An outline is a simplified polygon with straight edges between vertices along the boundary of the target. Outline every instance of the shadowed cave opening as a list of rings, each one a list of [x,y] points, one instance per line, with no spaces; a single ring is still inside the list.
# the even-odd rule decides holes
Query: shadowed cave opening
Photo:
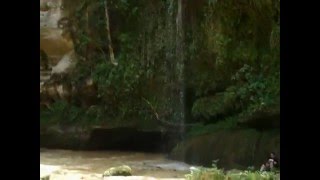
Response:
[[[139,130],[131,128],[120,128],[110,129],[96,128],[91,131],[87,146],[87,150],[110,150],[131,151],[154,152],[162,152],[167,151],[166,145],[167,147],[168,138],[162,132],[158,131],[147,131]]]
[[[95,128],[91,130],[88,138],[81,138],[82,135],[75,133],[69,133],[63,134],[50,132],[40,134],[40,148],[57,149],[84,150],[94,151],[98,150],[109,151],[132,151],[141,152],[168,153],[175,146],[178,141],[178,136],[173,133],[164,133],[158,130],[141,130],[133,128]]]

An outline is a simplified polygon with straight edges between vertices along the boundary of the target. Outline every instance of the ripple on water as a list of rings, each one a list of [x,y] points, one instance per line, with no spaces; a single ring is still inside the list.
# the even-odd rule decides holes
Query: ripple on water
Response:
[[[79,151],[57,150],[46,150],[40,152],[40,163],[55,167],[59,167],[59,170],[52,173],[51,180],[74,179],[97,179],[101,180],[101,176],[105,170],[111,167],[123,165],[128,165],[132,168],[134,177],[140,180],[144,176],[148,176],[148,179],[157,178],[183,178],[185,174],[189,172],[189,165],[184,163],[166,159],[164,154],[155,153],[157,154],[150,153],[130,152],[104,151]]]

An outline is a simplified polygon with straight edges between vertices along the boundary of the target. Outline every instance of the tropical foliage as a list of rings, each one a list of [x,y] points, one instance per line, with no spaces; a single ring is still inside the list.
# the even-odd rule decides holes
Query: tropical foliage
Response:
[[[181,122],[181,117],[185,123],[199,123],[199,127],[203,127],[207,124],[219,123],[217,126],[233,128],[253,121],[259,123],[262,118],[266,119],[280,116],[280,55],[280,0],[249,0],[241,1],[237,0],[223,1],[215,0],[183,1],[182,24],[178,24],[178,2],[173,0],[159,0],[155,1],[141,0],[108,0],[84,0],[70,1],[64,0],[63,5],[65,16],[68,20],[62,29],[72,38],[79,61],[75,70],[65,80],[74,87],[90,77],[97,87],[97,101],[86,106],[81,106],[74,101],[64,102],[64,106],[73,108],[55,108],[42,110],[42,114],[54,113],[61,114],[61,121],[76,122],[79,116],[79,112],[88,113],[94,111],[96,123],[104,123],[113,119],[120,119],[124,122],[131,123],[135,121],[145,123],[154,121],[156,114],[165,121],[174,122]],[[111,63],[108,45],[112,45],[118,66]],[[106,11],[108,9],[110,30],[106,31],[107,26]],[[183,33],[182,39],[177,39],[177,33]],[[111,36],[112,44],[108,38],[108,32]],[[177,32],[178,25],[183,31]],[[63,112],[68,109],[68,113]]]

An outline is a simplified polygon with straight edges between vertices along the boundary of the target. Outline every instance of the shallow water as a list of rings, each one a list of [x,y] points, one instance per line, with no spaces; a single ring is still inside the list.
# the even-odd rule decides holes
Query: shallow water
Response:
[[[77,179],[88,179],[93,180],[97,179],[101,180],[102,175],[105,170],[111,167],[123,165],[128,165],[132,168],[134,176],[145,176],[157,178],[183,178],[185,174],[189,172],[189,165],[184,163],[167,159],[164,154],[154,153],[132,152],[110,151],[82,151],[60,150],[54,150],[40,149],[40,175],[47,174],[51,174],[50,180],[59,180],[66,179],[70,180]]]

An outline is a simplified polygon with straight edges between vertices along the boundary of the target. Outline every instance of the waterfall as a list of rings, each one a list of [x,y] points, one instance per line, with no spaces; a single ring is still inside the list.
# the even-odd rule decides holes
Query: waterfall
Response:
[[[183,0],[167,0],[165,5],[166,9],[164,23],[165,30],[159,32],[166,38],[163,41],[165,49],[165,53],[164,55],[165,59],[166,77],[167,88],[163,88],[163,93],[167,96],[165,99],[170,107],[166,107],[174,112],[171,117],[167,120],[175,123],[180,125],[180,128],[175,130],[180,133],[179,138],[183,137],[185,131],[184,127],[185,121],[185,62],[184,41],[183,18]]]
[[[177,65],[176,66],[177,80],[179,87],[179,112],[180,114],[178,118],[179,118],[180,127],[181,127],[180,131],[181,135],[183,135],[185,130],[184,128],[185,118],[185,75],[184,73],[185,69],[185,64],[184,59],[185,61],[184,50],[184,41],[183,20],[183,0],[178,0],[177,8],[176,25],[176,61]]]

